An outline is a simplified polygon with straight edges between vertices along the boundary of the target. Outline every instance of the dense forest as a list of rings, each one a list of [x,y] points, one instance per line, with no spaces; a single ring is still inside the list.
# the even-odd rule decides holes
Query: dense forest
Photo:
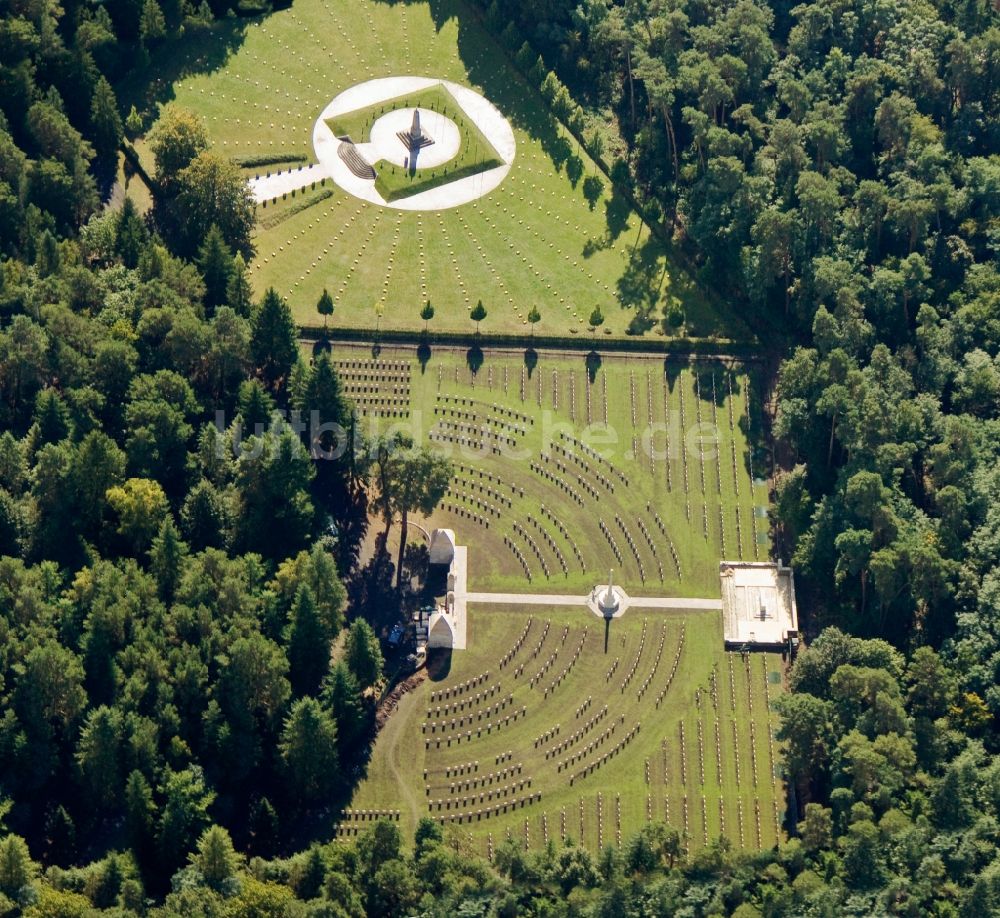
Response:
[[[1000,22],[990,0],[773,0],[497,0],[480,11],[519,61],[545,60],[543,91],[555,97],[560,82],[581,105],[580,131],[719,294],[740,304],[779,364],[773,387],[777,542],[796,565],[809,646],[794,665],[782,713],[792,814],[784,847],[750,857],[716,845],[687,859],[675,830],[657,825],[595,859],[574,845],[530,855],[506,845],[490,866],[428,822],[411,842],[381,823],[352,844],[313,844],[331,803],[350,788],[353,757],[371,725],[370,693],[382,670],[378,642],[365,620],[344,623],[345,586],[357,540],[344,523],[365,515],[365,480],[406,475],[381,450],[324,463],[294,412],[349,425],[349,410],[328,357],[301,360],[289,306],[271,291],[251,294],[245,268],[253,213],[238,169],[210,149],[203,127],[180,112],[151,138],[157,165],[154,212],[142,217],[130,202],[107,209],[122,140],[150,113],[123,112],[113,88],[148,64],[149,53],[232,12],[225,3],[7,1],[0,22],[0,780],[0,914],[237,916],[402,914],[989,915],[1000,909],[1000,292]],[[344,651],[332,668],[326,648],[335,639]]]

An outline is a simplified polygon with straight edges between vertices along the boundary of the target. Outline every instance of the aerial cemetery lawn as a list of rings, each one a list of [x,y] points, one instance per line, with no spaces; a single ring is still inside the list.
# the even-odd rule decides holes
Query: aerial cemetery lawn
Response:
[[[683,832],[692,850],[723,834],[740,848],[772,846],[785,811],[771,700],[782,690],[779,655],[726,653],[718,610],[630,608],[610,625],[608,652],[604,652],[604,620],[583,608],[469,602],[466,651],[432,652],[428,680],[404,698],[379,737],[365,778],[339,824],[340,835],[356,834],[379,810],[409,830],[420,816],[429,814],[488,854],[509,834],[535,847],[567,835],[595,850],[635,831],[646,820],[664,820]],[[457,474],[440,508],[422,526],[452,528],[468,552],[469,591],[581,595],[606,580],[609,567],[632,597],[719,597],[719,559],[765,560],[769,557],[766,486],[757,476],[760,413],[749,367],[740,363],[633,355],[592,357],[545,351],[435,349],[418,357],[413,350],[386,348],[379,352],[338,343],[333,358],[368,435],[399,428],[451,455]]]
[[[557,120],[483,27],[478,12],[459,1],[390,4],[363,0],[301,0],[259,21],[218,25],[220,47],[192,42],[186,59],[150,63],[177,78],[148,81],[123,96],[148,111],[167,105],[186,106],[204,119],[213,148],[245,164],[249,179],[316,164],[312,132],[325,107],[337,95],[368,80],[405,75],[431,77],[474,88],[499,110],[514,132],[516,148],[510,170],[498,187],[466,206],[414,211],[375,206],[342,190],[330,179],[309,171],[306,185],[259,205],[251,279],[258,296],[270,285],[290,300],[300,325],[323,324],[313,307],[325,287],[335,301],[334,328],[421,328],[420,309],[429,298],[435,307],[434,330],[469,332],[469,312],[481,298],[490,313],[483,331],[528,334],[531,306],[541,310],[539,333],[586,337],[593,308],[600,307],[605,319],[599,335],[634,333],[747,338],[749,329],[727,305],[701,291],[578,142]],[[668,302],[681,304],[685,320],[680,327],[664,322]],[[137,144],[148,167],[153,168],[147,145]]]
[[[634,594],[718,597],[720,560],[768,560],[767,483],[761,480],[767,456],[760,450],[760,411],[747,364],[731,361],[605,354],[599,358],[549,351],[489,350],[482,353],[436,348],[424,364],[411,350],[384,348],[376,364],[369,349],[336,344],[333,357],[347,392],[359,410],[359,425],[368,436],[394,425],[451,456],[456,470],[452,485],[428,526],[450,526],[475,548],[469,559],[471,589],[586,593],[613,566]]]
[[[604,620],[579,609],[489,605],[470,609],[468,649],[432,659],[431,677],[406,697],[378,738],[366,777],[339,823],[339,835],[350,838],[377,816],[394,819],[407,835],[421,816],[431,816],[487,856],[509,835],[534,848],[569,837],[595,851],[626,839],[646,821],[663,820],[683,833],[692,852],[723,835],[737,848],[760,849],[776,843],[784,810],[773,700],[781,689],[779,655],[725,653],[717,612],[654,613],[631,610],[610,625],[608,652],[604,652]]]

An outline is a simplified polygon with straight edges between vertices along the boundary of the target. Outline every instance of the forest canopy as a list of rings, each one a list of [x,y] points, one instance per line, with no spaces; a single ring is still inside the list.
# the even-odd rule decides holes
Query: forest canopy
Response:
[[[489,865],[427,821],[412,841],[380,823],[351,843],[319,843],[321,813],[351,790],[358,747],[371,733],[371,688],[382,678],[377,636],[363,618],[346,625],[346,586],[358,541],[330,523],[366,514],[371,469],[349,452],[334,463],[316,459],[317,444],[287,421],[298,410],[350,427],[350,408],[328,354],[302,360],[289,304],[272,290],[252,291],[246,270],[255,213],[239,168],[210,146],[203,124],[177,111],[152,138],[151,211],[113,195],[123,146],[155,113],[123,110],[116,92],[145,74],[153,50],[183,45],[243,8],[220,2],[114,0],[108,3],[5,3],[0,20],[0,863],[0,915],[679,914],[831,914],[988,915],[1000,908],[1000,734],[1000,23],[991,0],[622,0],[496,0],[460,13],[483,16],[522,69],[716,295],[732,299],[757,327],[770,377],[777,547],[795,566],[808,645],[792,668],[782,709],[789,840],[774,851],[738,856],[720,842],[687,859],[675,828],[656,824],[596,858],[573,844],[529,854],[507,843]],[[347,650],[332,664],[328,647],[339,639]],[[385,502],[388,521],[411,505]]]

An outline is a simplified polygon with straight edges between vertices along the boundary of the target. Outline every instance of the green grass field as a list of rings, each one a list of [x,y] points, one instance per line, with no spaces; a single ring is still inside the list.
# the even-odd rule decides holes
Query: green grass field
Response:
[[[541,333],[587,335],[586,320],[598,304],[606,317],[605,332],[662,334],[663,303],[672,294],[686,306],[686,334],[748,339],[752,334],[734,310],[702,294],[621,196],[613,193],[584,150],[554,119],[539,96],[509,64],[472,9],[457,0],[391,4],[365,0],[300,0],[292,7],[255,21],[225,22],[156,53],[143,77],[118,89],[124,105],[134,102],[153,119],[161,106],[178,103],[204,117],[213,148],[240,160],[265,156],[292,160],[305,154],[313,162],[312,127],[325,105],[342,90],[373,77],[409,74],[442,78],[474,87],[501,109],[514,129],[517,149],[513,167],[501,186],[475,203],[440,212],[410,213],[366,204],[337,189],[332,199],[304,210],[296,209],[297,199],[260,209],[252,278],[258,296],[270,285],[289,298],[300,324],[321,324],[314,307],[324,286],[335,297],[334,327],[372,327],[381,308],[383,328],[418,328],[420,307],[429,298],[436,308],[435,329],[469,331],[468,310],[481,297],[490,312],[483,330],[527,333],[527,315],[533,305],[541,310]]]
[[[761,406],[747,401],[749,379],[745,367],[713,361],[692,363],[676,358],[604,355],[591,380],[586,357],[543,352],[529,373],[523,351],[488,350],[474,375],[465,351],[436,348],[423,368],[412,350],[384,350],[382,361],[402,360],[407,369],[401,376],[375,383],[365,378],[374,371],[350,365],[371,358],[370,350],[337,344],[333,355],[348,393],[366,414],[361,422],[369,434],[395,423],[453,457],[457,474],[441,507],[424,525],[453,527],[463,543],[475,546],[469,561],[470,590],[585,592],[613,566],[632,595],[719,596],[718,561],[768,559],[767,486],[755,478],[747,431]],[[382,406],[397,416],[375,415],[373,398],[400,398],[399,404]],[[527,561],[527,573],[505,538],[518,547]],[[512,438],[495,455],[496,433]],[[619,548],[620,559],[600,524],[602,520]],[[587,448],[601,451],[601,461],[587,454]],[[493,438],[483,443],[484,426]]]
[[[469,649],[432,661],[432,676],[405,698],[378,738],[366,775],[340,825],[339,834],[350,837],[369,822],[358,811],[397,810],[404,835],[409,836],[419,816],[442,819],[447,830],[486,855],[508,835],[537,848],[564,835],[581,841],[591,850],[626,839],[648,819],[664,820],[684,833],[691,851],[724,834],[737,848],[767,848],[776,842],[784,809],[771,703],[781,690],[780,657],[768,654],[741,655],[723,652],[720,616],[710,613],[649,613],[632,610],[612,623],[608,651],[604,654],[604,622],[586,611],[489,606],[469,612]],[[525,639],[506,667],[499,662],[515,646],[530,619]],[[580,773],[614,749],[614,754],[584,777]],[[460,686],[488,672],[489,676],[467,691]],[[519,712],[516,721],[501,723],[512,712]]]

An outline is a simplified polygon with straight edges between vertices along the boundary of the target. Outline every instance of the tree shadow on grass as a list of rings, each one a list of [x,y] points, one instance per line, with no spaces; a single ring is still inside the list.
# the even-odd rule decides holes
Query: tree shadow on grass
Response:
[[[524,353],[524,365],[527,371],[529,380],[530,379],[538,363],[538,352],[532,347],[528,347]]]
[[[633,212],[631,203],[620,192],[613,184],[611,197],[606,200],[604,206],[605,212],[606,230],[603,236],[587,239],[580,252],[584,258],[589,258],[597,252],[609,249],[628,227],[628,221]],[[596,199],[590,205],[593,210],[596,203]]]
[[[722,361],[713,360],[709,361],[701,361],[695,365],[694,370],[699,376],[699,389],[702,402],[710,408],[714,405],[716,410],[725,409],[729,395],[727,380],[729,369]],[[724,419],[720,417],[720,424]]]
[[[379,0],[389,6],[416,4],[427,7],[437,31],[453,20],[457,23],[457,46],[459,57],[467,72],[468,83],[481,87],[484,95],[499,108],[514,127],[523,130],[539,143],[558,172],[573,154],[575,143],[563,130],[536,89],[529,84],[488,33],[478,17],[461,0]]]
[[[665,276],[666,252],[660,240],[650,234],[640,243],[634,246],[626,268],[616,283],[618,300],[623,308],[636,310],[629,330],[629,334],[638,334],[649,330],[657,320],[656,312],[660,304],[661,289]]]
[[[417,357],[420,367],[421,375],[425,374],[427,366],[432,356],[432,350],[429,344],[425,341],[420,343],[417,349]]]
[[[326,507],[333,517],[337,528],[337,540],[335,554],[339,570],[343,572],[355,569],[359,558],[362,544],[367,534],[369,525],[369,504],[367,494],[363,489],[352,495],[344,486],[339,473],[334,474],[335,481],[325,492],[318,496],[322,506]]]
[[[134,104],[143,121],[143,131],[147,129],[159,118],[159,108],[175,100],[175,83],[193,75],[211,73],[222,68],[230,57],[237,52],[244,42],[248,28],[264,17],[249,19],[235,17],[217,20],[210,25],[186,26],[182,37],[164,43],[152,53],[146,66],[140,68],[116,87],[121,110],[126,112]]]
[[[669,391],[673,392],[675,386],[683,370],[688,364],[688,360],[685,358],[668,357],[664,359],[664,372]]]
[[[415,581],[421,584],[426,583],[429,564],[429,549],[426,543],[415,544],[410,542],[406,547],[403,568],[403,583]]]
[[[602,364],[602,359],[600,355],[596,350],[591,350],[586,357],[586,369],[588,376],[589,382],[592,386],[594,384],[599,370]]]
[[[370,561],[362,567],[355,570],[345,583],[349,605],[355,617],[362,617],[369,621],[377,633],[386,625],[390,626],[397,620],[399,612],[399,595],[393,586],[395,566],[381,534],[379,534],[376,549]]]
[[[475,344],[468,349],[466,356],[466,362],[474,378],[481,368],[484,362],[484,354],[482,348],[477,344]]]

